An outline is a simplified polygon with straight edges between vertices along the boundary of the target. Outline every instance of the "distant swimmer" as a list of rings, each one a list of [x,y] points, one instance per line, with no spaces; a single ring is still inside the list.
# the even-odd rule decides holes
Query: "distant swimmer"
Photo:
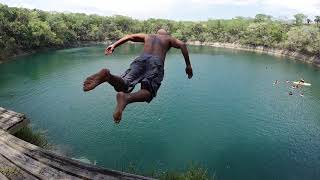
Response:
[[[189,54],[185,43],[169,35],[164,29],[160,29],[156,34],[135,34],[127,35],[105,49],[105,55],[110,55],[119,46],[128,41],[139,42],[144,43],[143,53],[141,55],[134,59],[129,68],[120,76],[118,76],[111,74],[109,69],[104,68],[97,73],[87,78],[83,84],[83,91],[89,91],[101,84],[107,82],[118,92],[116,96],[117,105],[113,114],[114,122],[119,123],[121,119],[123,111],[128,104],[136,102],[151,102],[156,95],[164,76],[164,64],[167,52],[172,48],[180,49],[185,61],[186,66],[185,68],[185,72],[190,80],[193,76],[193,72],[189,58]],[[134,88],[139,82],[141,85],[141,89],[136,92],[131,93]]]
[[[294,94],[293,93],[291,90],[289,93],[290,96]]]
[[[304,95],[304,93],[300,93],[300,96],[303,97]]]
[[[306,81],[303,79],[299,79],[301,80],[291,82],[296,85],[299,85],[299,87],[306,86],[311,86],[311,83],[304,82]]]
[[[297,89],[300,88],[300,85],[298,84],[294,84],[291,86],[293,89]]]
[[[274,85],[279,83],[278,79],[277,81],[276,79],[274,83],[273,82]]]
[[[291,81],[287,80],[286,79],[286,83],[289,83]]]

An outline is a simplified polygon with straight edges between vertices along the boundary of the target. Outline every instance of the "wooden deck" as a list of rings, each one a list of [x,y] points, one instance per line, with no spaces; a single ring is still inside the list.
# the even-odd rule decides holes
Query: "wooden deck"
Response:
[[[7,110],[0,107],[0,179],[67,179],[108,179],[112,180],[125,179],[131,180],[136,179],[142,179],[146,180],[153,179],[147,177],[101,168],[65,157],[50,151],[41,148],[24,141],[10,134],[11,132],[15,132],[28,123],[27,118],[22,114]]]
[[[19,113],[9,110],[3,109],[5,108],[0,107],[0,129],[4,130],[12,134],[13,134],[23,127],[27,125],[29,122],[29,121],[25,116],[24,114]]]

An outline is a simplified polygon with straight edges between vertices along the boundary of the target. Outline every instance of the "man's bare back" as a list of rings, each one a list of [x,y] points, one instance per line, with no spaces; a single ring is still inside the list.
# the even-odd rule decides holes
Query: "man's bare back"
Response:
[[[166,54],[170,49],[172,47],[176,48],[181,49],[181,50],[186,62],[186,66],[191,66],[186,45],[185,44],[185,43],[168,35],[165,30],[161,29],[160,29],[157,34],[148,35],[146,34],[136,34],[128,35],[106,48],[105,54],[107,55],[111,54],[116,47],[126,42],[127,41],[139,42],[143,42],[144,44],[144,53],[152,54],[155,55],[159,56],[164,63],[166,55]]]
[[[122,113],[127,105],[134,102],[150,102],[155,97],[163,79],[164,71],[164,65],[166,54],[171,47],[180,49],[184,57],[186,65],[185,71],[189,79],[193,76],[192,68],[190,62],[187,48],[185,44],[181,41],[169,36],[165,30],[161,29],[155,34],[150,35],[144,34],[137,34],[127,35],[106,48],[105,52],[106,56],[112,54],[115,48],[128,41],[139,42],[144,42],[144,48],[143,53],[132,62],[129,69],[122,75],[118,76],[111,74],[109,69],[103,69],[99,72],[87,78],[84,83],[83,88],[84,91],[90,91],[103,82],[107,82],[114,87],[117,92],[117,105],[113,116],[116,123],[120,122],[122,115]],[[132,93],[131,92],[137,83],[141,83],[141,88],[139,91]]]
[[[146,35],[145,38],[144,49],[144,53],[147,53],[156,55],[160,57],[163,62],[164,62],[166,55],[171,46],[170,47],[170,42],[172,38],[168,35]]]

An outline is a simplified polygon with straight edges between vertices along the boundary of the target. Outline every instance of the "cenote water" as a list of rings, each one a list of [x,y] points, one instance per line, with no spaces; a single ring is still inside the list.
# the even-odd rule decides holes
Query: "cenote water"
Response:
[[[137,45],[124,45],[115,51],[113,56],[103,56],[104,46],[69,49],[43,52],[17,58],[0,65],[0,106],[24,113],[29,117],[34,128],[46,130],[49,141],[70,157],[89,161],[103,167],[120,170],[132,165],[141,172],[169,170],[184,170],[191,162],[207,169],[209,173],[219,179],[320,179],[320,69],[292,60],[261,54],[208,47],[189,47],[194,76],[191,80],[187,79],[183,57],[179,51],[171,50],[166,59],[164,80],[156,98],[150,103],[136,103],[128,106],[119,125],[113,122],[112,115],[115,104],[115,92],[111,86],[103,84],[87,94],[82,91],[83,79],[104,67],[110,68],[112,73],[119,74],[126,70],[133,58],[141,52],[142,47]],[[295,90],[284,80],[296,80],[302,77],[313,86]],[[279,84],[273,85],[274,80],[280,80]],[[288,95],[288,91],[293,91],[293,96]],[[305,97],[299,96],[302,91]]]

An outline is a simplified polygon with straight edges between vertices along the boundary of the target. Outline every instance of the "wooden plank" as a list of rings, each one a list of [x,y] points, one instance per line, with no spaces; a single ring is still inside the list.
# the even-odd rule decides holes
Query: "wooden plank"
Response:
[[[0,115],[0,122],[5,123],[10,120],[13,116],[5,113],[4,113]]]
[[[1,108],[0,111],[1,112],[0,115],[0,122],[5,123],[7,123],[9,121],[20,121],[18,120],[22,119],[26,118],[24,114],[15,112],[10,110],[6,110],[3,108]]]
[[[6,112],[1,114],[0,113],[0,117],[5,118],[9,118],[13,117],[13,115]]]
[[[28,149],[22,147],[18,145],[8,141],[7,145],[11,146],[13,148],[38,161],[50,167],[52,167],[58,170],[59,171],[65,172],[71,175],[81,178],[88,179],[102,179],[100,178],[99,178],[99,174],[95,173],[89,173],[82,171],[79,169],[68,166],[68,164],[62,161],[57,161],[54,159],[49,158],[51,157],[42,156],[43,154],[38,150],[34,150],[32,151]],[[4,139],[0,139],[0,143],[6,143],[2,141]]]
[[[23,118],[26,116],[24,114],[9,110],[8,109],[5,113],[19,118]]]
[[[0,122],[5,124],[12,119],[10,118],[12,117],[2,117],[0,114]]]
[[[0,154],[1,154],[5,157],[12,162],[14,162],[19,168],[24,169],[24,170],[40,179],[80,179],[75,177],[74,177],[62,172],[48,166],[33,159],[14,149],[6,144],[2,142],[1,144],[0,142]]]
[[[126,173],[118,171],[101,168],[80,162],[54,153],[40,148],[13,136],[8,133],[14,133],[29,123],[29,120],[23,114],[8,110],[0,107],[0,165],[6,163],[8,166],[11,162],[11,166],[18,168],[23,172],[30,175],[30,177],[25,177],[21,179],[30,179],[34,178],[45,179],[116,179],[126,179],[130,180],[137,179],[142,179],[149,180],[153,178],[150,178]],[[23,175],[15,177],[9,177],[9,179],[18,179]],[[0,179],[2,179],[1,173],[0,175]]]
[[[0,129],[6,130],[5,127],[8,126],[0,121]]]
[[[3,122],[2,120],[2,123],[6,124],[10,127],[15,125],[14,124],[18,123],[24,119],[22,118],[20,118],[13,116],[10,118],[5,118]]]
[[[25,171],[24,171],[11,162],[7,160],[4,156],[0,155],[0,172],[7,172],[6,176],[10,179],[18,180],[23,179],[34,180],[39,178],[36,178],[36,177],[29,174]],[[2,179],[1,176],[0,179]]]
[[[6,109],[2,107],[0,107],[0,114],[6,111]]]
[[[9,127],[9,125],[4,123],[0,122],[0,128],[4,130],[7,130]]]
[[[3,108],[0,109],[0,111],[3,113],[0,113],[0,128],[4,130],[11,132],[9,133],[14,133],[21,129],[22,127],[26,126],[29,122],[28,118],[27,120],[24,114],[13,112],[15,111],[6,110]]]
[[[3,180],[9,180],[9,179],[0,172],[0,179]]]
[[[26,127],[29,123],[30,121],[27,119],[21,119],[23,120],[19,122],[8,128],[7,130],[10,134],[14,134],[24,127]]]
[[[67,165],[69,164],[59,159],[58,160],[47,155],[41,151],[39,147],[32,145],[13,136],[6,134],[8,133],[2,133],[4,134],[0,134],[0,143],[6,143],[13,148],[33,158],[38,161],[43,163],[49,166],[54,167],[62,171],[67,171],[70,173],[76,173],[76,175],[81,176],[84,178],[101,179],[97,177],[100,175],[99,174],[92,172],[86,172],[79,168]]]
[[[7,123],[9,121],[15,121],[13,122],[18,121],[19,121],[25,117],[20,117],[4,113],[5,114],[1,114],[0,117],[0,121],[4,123]]]
[[[27,154],[37,160],[43,163],[60,170],[69,172],[70,173],[74,173],[84,178],[93,179],[142,179],[151,180],[152,178],[145,177],[126,173],[117,171],[104,169],[92,166],[92,165],[82,163],[78,161],[67,158],[45,150],[26,142],[19,139],[7,133],[2,133],[0,136],[0,141],[4,141],[10,143],[9,145],[18,150]]]

